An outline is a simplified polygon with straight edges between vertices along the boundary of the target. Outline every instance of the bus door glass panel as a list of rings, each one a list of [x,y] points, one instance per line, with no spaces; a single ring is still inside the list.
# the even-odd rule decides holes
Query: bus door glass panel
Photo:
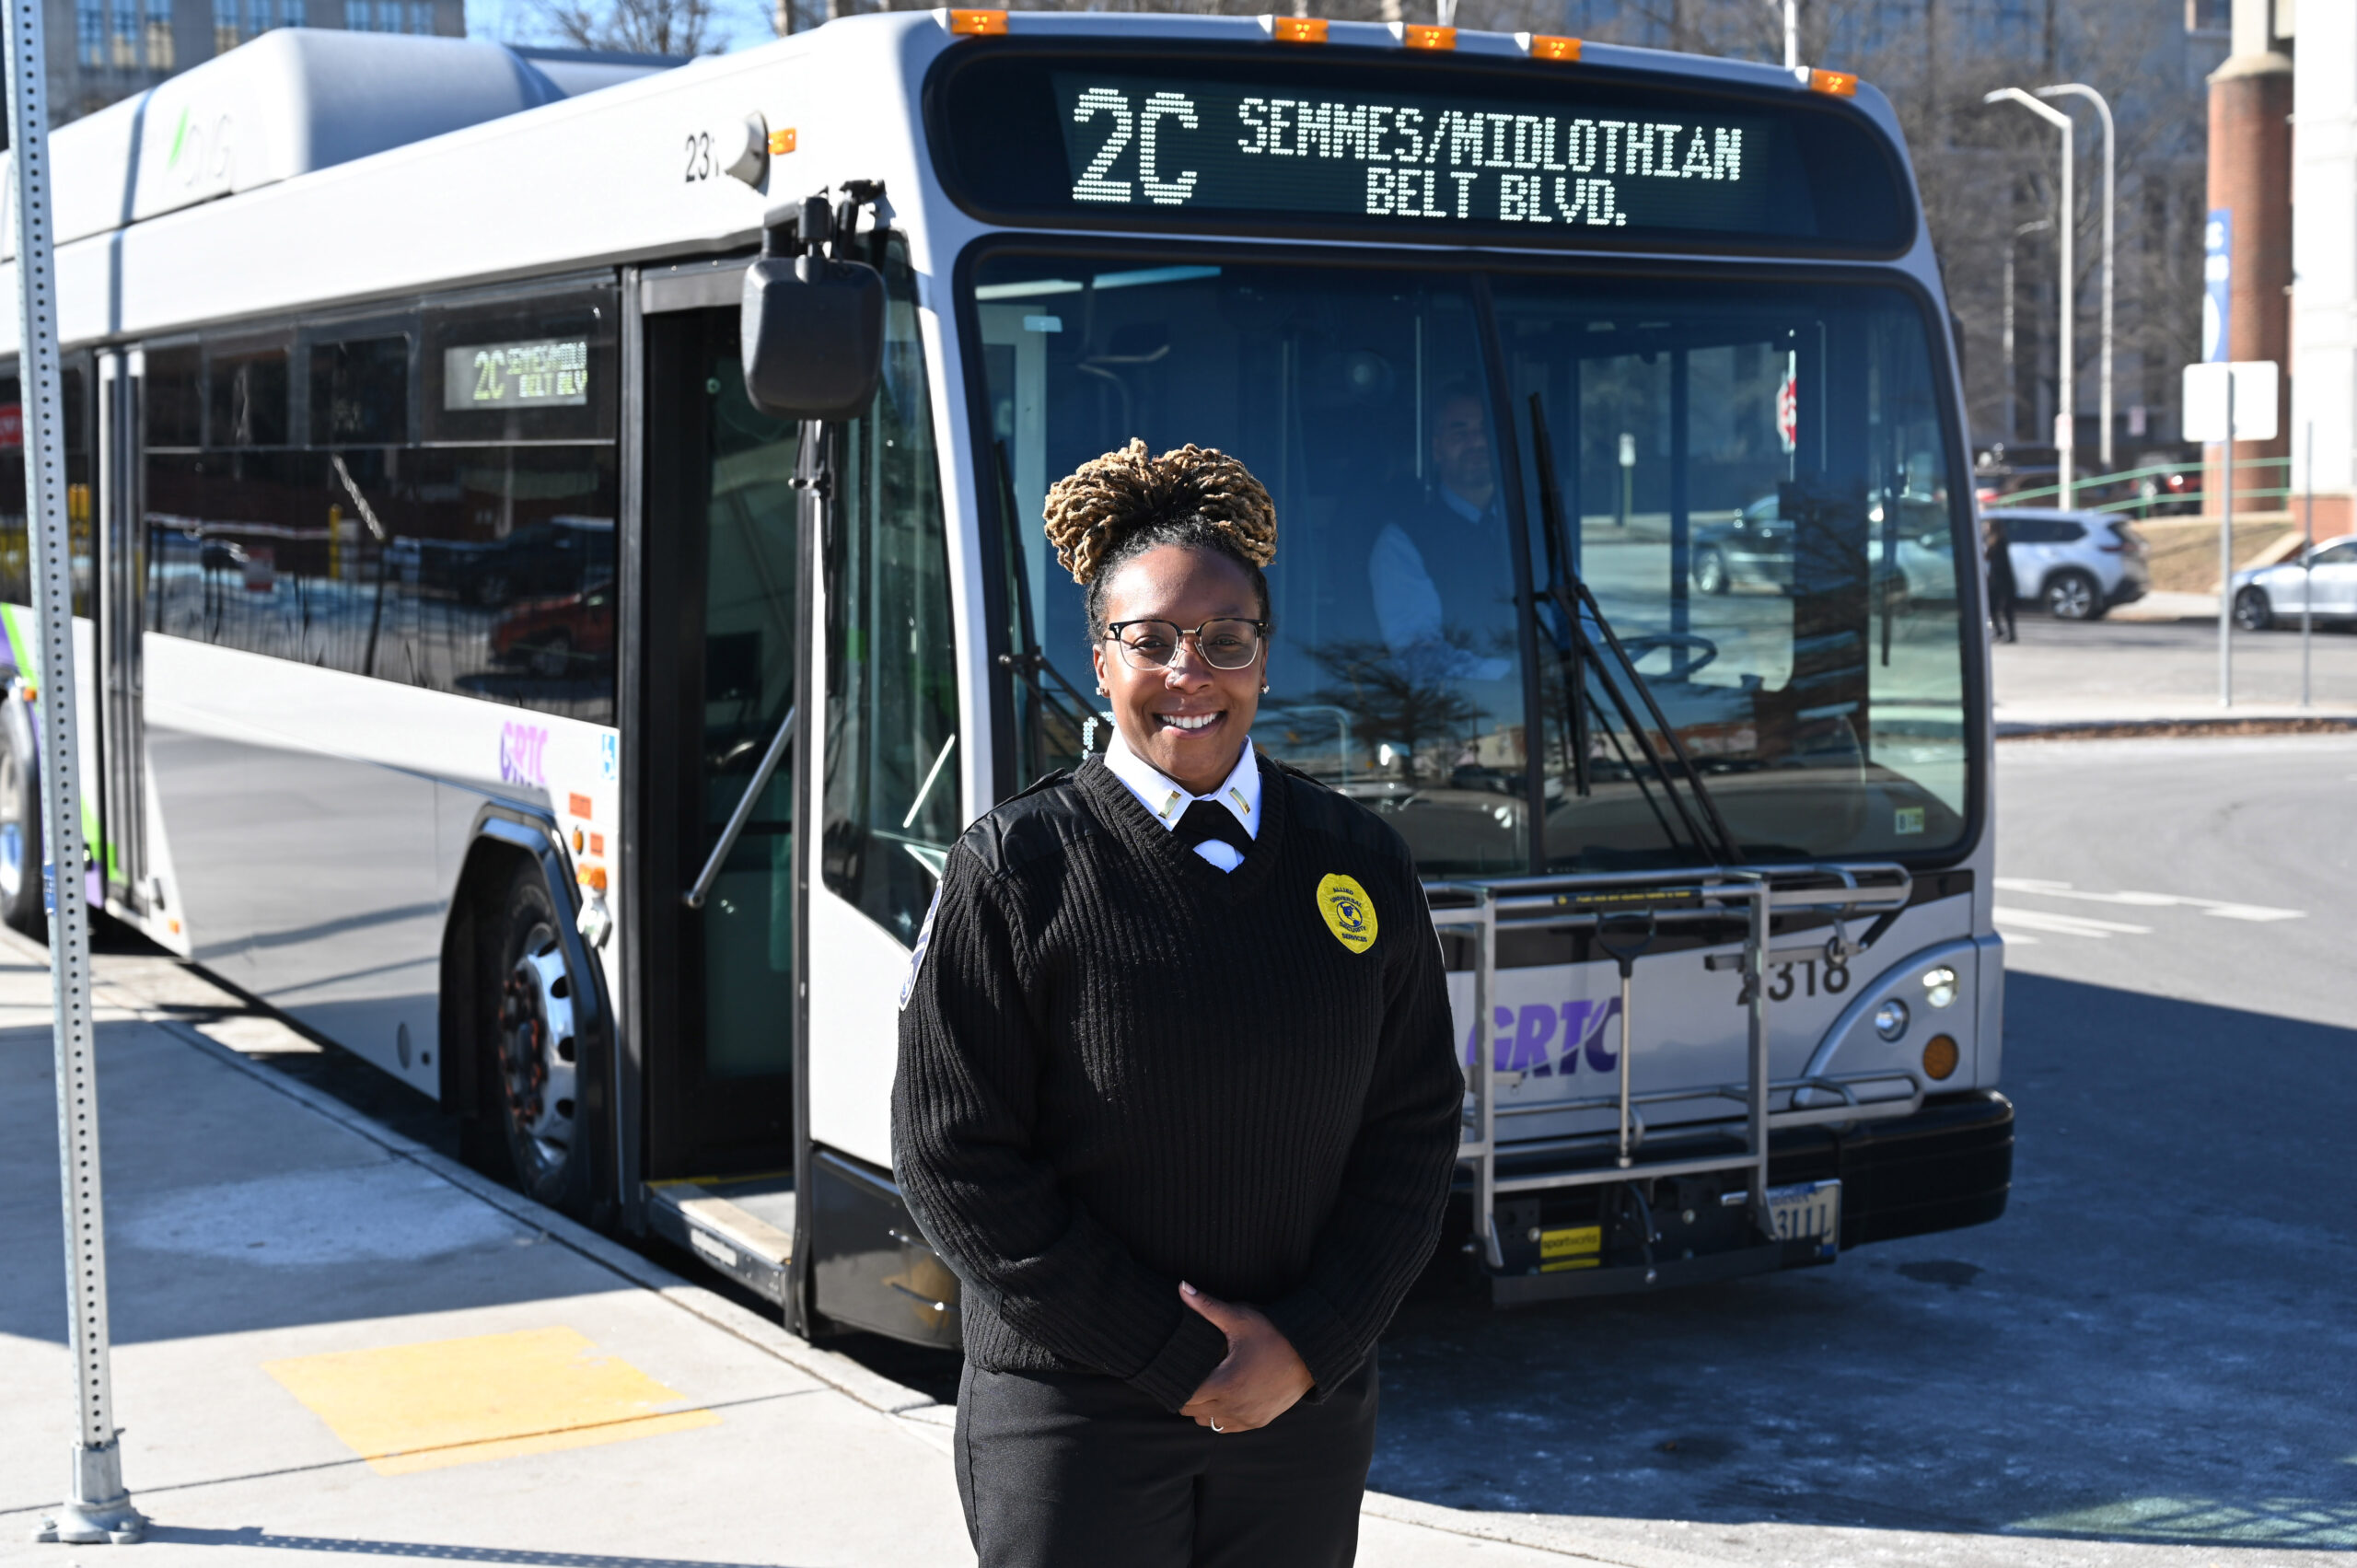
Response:
[[[99,789],[100,854],[110,894],[145,913],[143,655],[145,522],[141,515],[138,415],[142,354],[106,353],[99,357],[97,539],[102,587],[96,621],[102,691]]]
[[[1525,436],[1536,394],[1548,420],[1561,511],[1576,566],[1631,655],[1652,696],[1699,766],[1747,856],[1774,858],[1933,850],[1960,839],[1966,803],[1960,623],[1945,441],[1920,312],[1896,291],[1513,279],[1497,284],[1497,328]],[[1669,801],[1647,782],[1642,751],[1596,670],[1543,636],[1545,855],[1552,870],[1599,870],[1691,859],[1698,850]],[[1590,794],[1576,791],[1569,693],[1588,692]],[[1525,439],[1526,483],[1538,496],[1533,442]],[[1661,744],[1650,715],[1631,691],[1638,722]]]
[[[929,390],[913,291],[901,242],[887,240],[888,309],[883,377],[868,414],[848,425],[840,464],[836,523],[827,553],[824,885],[911,947],[963,818],[953,753],[958,740],[955,629],[951,620],[947,557]]]
[[[732,317],[711,330],[700,390],[709,411],[708,498],[702,517],[707,561],[702,610],[703,685],[700,742],[702,822],[690,868],[699,868],[753,781],[761,761],[796,699],[797,494],[793,485],[798,446],[796,426],[757,412],[747,399]],[[785,1074],[793,1070],[795,924],[794,844],[796,759],[789,754],[765,785],[701,911],[704,1074],[713,1081]]]
[[[1253,738],[1264,749],[1378,810],[1403,834],[1428,873],[1508,873],[1528,869],[1524,711],[1512,528],[1498,466],[1498,412],[1490,405],[1471,283],[1457,274],[1273,266],[1165,265],[1080,256],[989,258],[976,271],[975,304],[988,382],[993,473],[1007,510],[1008,642],[1016,657],[1016,783],[1027,782],[1104,746],[1081,596],[1039,532],[1045,491],[1056,477],[1140,436],[1155,453],[1191,442],[1237,455],[1271,492],[1279,521],[1268,680]]]

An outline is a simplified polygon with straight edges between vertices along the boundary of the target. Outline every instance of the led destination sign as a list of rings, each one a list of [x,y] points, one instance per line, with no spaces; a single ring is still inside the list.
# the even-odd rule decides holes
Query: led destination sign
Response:
[[[1768,224],[1767,121],[1736,116],[1567,112],[1541,106],[1461,102],[1432,96],[1290,95],[1217,86],[1059,72],[1052,78],[1074,203],[1312,213],[1427,226],[1473,221],[1604,228],[1758,230]]]
[[[1897,253],[1913,238],[1913,212],[1896,152],[1861,110],[1805,93],[1473,62],[1385,58],[1374,52],[1212,51],[1179,61],[1052,44],[998,44],[952,51],[927,87],[932,145],[946,188],[970,211],[991,221],[1202,233],[1348,231],[1370,237],[1479,236],[1486,241],[1562,246],[1648,246]]]
[[[586,405],[588,400],[589,344],[583,339],[550,339],[448,347],[444,350],[444,410],[453,412]]]

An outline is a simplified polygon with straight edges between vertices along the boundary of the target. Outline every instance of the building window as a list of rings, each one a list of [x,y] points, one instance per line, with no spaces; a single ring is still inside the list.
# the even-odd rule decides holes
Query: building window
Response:
[[[306,0],[282,0],[280,10],[281,24],[287,27],[300,28],[308,25]]]
[[[119,69],[134,69],[138,65],[136,13],[134,0],[113,0],[109,38],[110,64]]]
[[[75,15],[79,60],[84,68],[97,68],[104,65],[105,17],[99,0],[77,0]]]
[[[430,0],[407,0],[408,31],[418,34],[431,34],[434,30],[433,6]]]
[[[2231,0],[2186,0],[2186,27],[2189,32],[2224,34],[2231,32]]]
[[[244,31],[247,38],[258,37],[271,27],[269,0],[246,0],[246,26]]]
[[[169,71],[175,68],[175,47],[173,36],[170,0],[145,0],[145,64],[150,70]]]
[[[216,55],[229,52],[241,41],[238,23],[237,0],[214,0],[215,50]]]

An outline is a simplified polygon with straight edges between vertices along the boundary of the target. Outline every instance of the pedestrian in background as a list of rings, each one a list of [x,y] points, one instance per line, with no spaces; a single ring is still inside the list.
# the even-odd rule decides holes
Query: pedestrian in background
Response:
[[[2008,531],[2003,519],[1989,516],[1983,519],[1986,575],[1991,622],[1998,640],[2010,644],[2018,642],[2015,617],[2016,581],[2010,559]]]
[[[1095,668],[1116,724],[1106,755],[1045,779],[976,822],[950,853],[905,986],[892,1121],[896,1173],[927,1237],[961,1280],[965,1358],[955,1440],[956,1475],[981,1568],[1340,1568],[1353,1561],[1377,1407],[1375,1342],[1433,1249],[1455,1160],[1462,1093],[1439,950],[1410,851],[1374,813],[1257,753],[1248,736],[1267,679],[1275,517],[1267,493],[1234,458],[1188,446],[1153,459],[1135,440],[1060,481],[1047,499],[1047,528],[1061,563],[1083,585]]]

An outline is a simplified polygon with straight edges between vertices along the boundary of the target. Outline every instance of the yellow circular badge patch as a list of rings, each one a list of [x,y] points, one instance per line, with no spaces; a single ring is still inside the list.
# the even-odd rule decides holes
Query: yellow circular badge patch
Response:
[[[1335,938],[1353,952],[1364,952],[1376,940],[1379,930],[1376,912],[1365,890],[1352,877],[1339,874],[1328,874],[1318,886],[1317,896],[1319,912]]]

